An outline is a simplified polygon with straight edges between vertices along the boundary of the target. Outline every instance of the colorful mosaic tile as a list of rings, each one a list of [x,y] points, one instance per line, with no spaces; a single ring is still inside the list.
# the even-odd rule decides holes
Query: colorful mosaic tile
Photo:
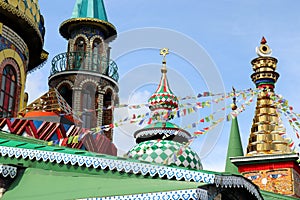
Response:
[[[199,156],[188,147],[184,146],[180,143],[174,141],[164,140],[151,140],[149,141],[145,141],[138,144],[134,147],[128,152],[128,156],[131,158],[143,161],[152,162],[162,164],[171,165],[175,165],[193,169],[202,169],[202,165]]]

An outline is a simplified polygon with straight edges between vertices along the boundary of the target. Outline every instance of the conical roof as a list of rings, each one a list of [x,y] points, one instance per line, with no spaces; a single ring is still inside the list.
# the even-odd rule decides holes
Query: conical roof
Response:
[[[178,108],[178,99],[170,89],[166,73],[167,73],[166,64],[167,63],[163,62],[163,66],[161,70],[162,74],[160,82],[157,89],[154,94],[150,97],[148,101],[150,110],[153,111],[158,109],[162,109],[171,110],[177,108]]]
[[[77,0],[72,14],[72,18],[93,18],[101,20],[107,21],[107,17],[105,8],[103,0]]]
[[[241,141],[239,129],[237,117],[234,117],[232,120],[228,147],[226,161],[225,171],[228,172],[234,173],[238,173],[238,169],[235,165],[231,163],[230,158],[231,157],[245,156],[243,154],[243,150]]]
[[[72,17],[61,24],[60,29],[59,28],[60,33],[64,38],[69,39],[71,36],[72,31],[77,30],[83,27],[92,27],[98,29],[102,32],[104,39],[108,39],[113,40],[116,36],[117,35],[116,28],[109,22],[108,21],[106,12],[103,0],[77,0],[73,10]]]

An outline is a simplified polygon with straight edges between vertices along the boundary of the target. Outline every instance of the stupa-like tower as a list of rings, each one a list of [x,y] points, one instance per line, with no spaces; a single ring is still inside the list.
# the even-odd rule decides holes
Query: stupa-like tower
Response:
[[[282,136],[286,131],[279,125],[279,117],[276,105],[274,103],[273,99],[275,84],[278,79],[279,75],[276,71],[277,63],[277,59],[271,56],[271,50],[267,44],[265,38],[263,38],[260,45],[256,50],[258,57],[252,60],[252,64],[254,72],[251,77],[257,88],[262,90],[258,93],[256,109],[248,144],[246,156],[230,154],[229,159],[234,165],[238,167],[238,172],[242,174],[247,178],[260,187],[260,189],[289,196],[300,197],[300,168],[297,162],[299,155],[291,151],[287,141]],[[237,168],[229,168],[233,172]]]
[[[276,106],[272,98],[274,91],[275,85],[280,75],[276,71],[277,63],[277,59],[271,56],[272,51],[268,45],[266,40],[263,36],[260,46],[256,48],[256,50],[258,57],[252,60],[251,64],[254,72],[251,76],[252,80],[255,84],[257,88],[262,90],[258,95],[257,99],[257,103],[249,140],[247,151],[247,155],[271,154],[275,154],[290,153],[291,151],[288,145],[288,141],[284,139],[281,135],[284,134],[283,130],[279,128],[278,123],[279,122],[278,117],[279,117]]]

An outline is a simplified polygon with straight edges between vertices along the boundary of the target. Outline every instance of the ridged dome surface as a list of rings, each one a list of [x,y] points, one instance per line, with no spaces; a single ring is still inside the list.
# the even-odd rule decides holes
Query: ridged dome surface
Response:
[[[187,168],[200,170],[203,169],[199,156],[189,147],[185,146],[178,142],[166,140],[148,140],[150,141],[145,141],[138,144],[134,147],[128,152],[128,157],[142,161],[151,162],[161,164],[170,165],[174,165]]]
[[[165,64],[167,63],[163,62],[163,68],[161,69],[162,73],[161,79],[157,89],[156,90],[154,94],[150,97],[148,101],[149,107],[151,111],[159,110],[163,109],[164,110],[172,110],[178,108],[178,104],[179,104],[178,98],[174,95],[169,86],[168,80],[167,77],[167,70]]]

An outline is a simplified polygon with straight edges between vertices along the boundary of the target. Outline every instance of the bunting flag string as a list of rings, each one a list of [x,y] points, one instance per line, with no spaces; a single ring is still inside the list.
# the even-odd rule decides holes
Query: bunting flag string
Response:
[[[126,123],[138,123],[138,125],[143,125],[144,123],[151,124],[156,121],[162,119],[166,119],[171,115],[175,116],[173,117],[175,118],[179,118],[198,111],[198,109],[212,106],[211,105],[211,101],[207,101],[203,102],[197,102],[193,104],[185,104],[188,105],[194,105],[194,106],[186,108],[180,109],[176,109],[171,111],[165,112],[160,113],[160,116],[156,119],[152,117],[150,117],[150,112],[143,114],[138,115],[134,114],[131,118],[127,117],[125,119],[117,121],[112,124],[105,125],[98,127],[92,128],[89,132],[93,134],[104,133],[104,131],[108,131],[113,128],[118,127]],[[230,106],[227,106],[195,122],[186,126],[186,128],[194,128],[200,123],[208,122],[212,122],[212,124],[215,124],[219,122],[217,121],[213,121],[214,117],[215,114],[220,111],[223,110],[230,108]],[[243,99],[248,96],[251,95],[255,94],[255,90],[246,90],[252,93],[249,94],[245,93],[241,93],[243,98]],[[215,103],[218,103],[225,100],[224,96],[219,98],[212,101]],[[208,128],[204,128],[204,132],[208,130],[210,129]],[[58,143],[59,142],[57,141],[53,141],[54,144]],[[229,95],[225,98],[227,98],[231,97],[231,95]],[[78,138],[82,138],[81,134]],[[239,94],[235,96],[239,96],[241,94]],[[62,142],[62,140],[58,141],[60,142]],[[76,139],[75,137],[75,141],[77,141]]]
[[[200,109],[211,106],[211,101],[206,101],[202,102],[197,102],[193,104],[186,104],[189,105],[194,105],[194,106],[186,108],[175,109],[170,111],[158,113],[157,115],[153,116],[151,116],[151,112],[148,112],[144,114],[133,114],[132,117],[127,117],[123,119],[116,121],[115,122],[111,124],[105,125],[91,129],[92,132],[97,133],[102,133],[111,129],[112,128],[118,127],[129,123],[133,124],[134,123],[140,125],[142,125],[146,123],[148,124],[152,124],[154,122],[159,121],[157,120],[167,119],[171,116],[174,118],[180,118],[198,111],[198,109]],[[247,93],[245,92],[235,95],[238,96],[242,95],[242,98],[245,99],[249,96],[252,96],[258,93],[259,90],[255,90],[249,89],[244,91],[247,91]],[[224,96],[219,98],[212,101],[215,103],[218,103],[225,100]],[[189,128],[195,127],[195,123],[192,124],[188,126],[191,127]],[[206,116],[205,121],[209,121],[207,117]],[[225,97],[227,98],[231,97],[230,95]],[[223,108],[224,111],[227,108]],[[230,117],[227,117],[227,121],[228,119]],[[242,106],[244,107],[243,103]]]
[[[233,118],[231,117],[236,117],[246,109],[246,106],[248,106],[253,102],[253,98],[254,98],[256,93],[251,93],[251,95],[248,101],[247,101],[243,104],[236,110],[232,111],[230,114],[226,115],[226,122],[227,121],[229,121]],[[200,130],[194,132],[194,136],[201,135],[205,134],[206,133],[212,129],[225,119],[225,118],[221,118],[216,121],[213,121],[211,126],[209,127],[204,128]],[[205,118],[201,119],[195,124],[198,124],[205,121],[209,122],[208,118],[209,119],[213,119],[215,114],[220,111],[222,110],[226,110],[223,108],[219,110]],[[231,108],[231,106],[227,106],[226,109]],[[189,126],[186,127],[189,128]],[[243,98],[244,100],[244,97]],[[205,119],[207,120],[204,120]]]
[[[187,145],[189,145],[197,136],[202,135],[210,131],[214,128],[220,123],[225,120],[225,118],[221,118],[217,120],[214,120],[215,116],[214,115],[221,111],[224,111],[231,107],[230,105],[220,109],[209,115],[199,120],[186,126],[185,128],[195,128],[201,123],[211,123],[211,125],[209,126],[194,132],[193,137],[189,141]],[[94,128],[90,130],[86,130],[85,132],[73,137],[65,138],[48,142],[48,145],[62,145],[78,143],[83,139],[86,134],[102,134],[105,132],[122,124],[114,123],[115,124],[106,125],[99,127]],[[197,111],[199,108],[203,108],[203,105],[208,106],[212,105],[206,101],[205,104],[196,103],[196,107],[194,106],[189,108],[181,109],[183,110],[178,109],[174,111],[170,111],[162,114],[162,117],[166,117],[164,115],[171,116],[169,115],[177,113],[176,117],[182,117]],[[125,121],[130,121],[130,123],[134,123],[139,122],[139,126],[140,125],[147,121],[147,124],[151,124],[156,119],[150,118],[150,112],[136,116],[135,113],[129,120],[128,116]],[[245,99],[245,97],[250,96],[250,99],[243,104],[241,104],[241,109],[237,112],[228,114],[235,117],[246,109],[246,105],[250,105],[255,94],[258,94],[253,91],[248,94],[242,95],[242,98]],[[134,120],[141,118],[143,120]],[[227,122],[228,120],[228,116],[226,116]],[[225,99],[220,99],[221,101]],[[178,112],[180,113],[178,116]],[[220,101],[216,102],[217,103]]]
[[[75,113],[77,116],[81,116],[84,113],[94,112],[108,110],[112,110],[120,108],[137,109],[143,108],[145,107],[149,107],[149,104],[147,103],[145,104],[130,105],[128,104],[121,104],[112,106],[104,107],[100,109],[84,109],[83,111],[79,111]],[[221,100],[222,101],[223,100],[234,96],[233,92],[225,93],[220,93],[214,94],[210,92],[202,92],[204,93],[200,93],[195,96],[188,96],[181,98],[182,97],[178,97],[179,100],[193,100],[197,99],[201,97],[210,97],[221,96],[220,98],[212,100],[216,103]],[[260,90],[258,89],[254,89],[250,88],[248,89],[236,91],[236,96],[238,96],[242,95],[244,99],[248,92],[256,92]],[[185,107],[191,105],[188,103],[178,105],[181,107]]]
[[[62,146],[67,146],[67,144],[76,144],[80,142],[83,138],[86,133],[80,133],[80,134],[75,136],[71,136],[66,138],[57,139],[57,140],[48,141],[48,145],[51,146],[55,145]]]
[[[228,96],[225,98],[223,97],[218,98],[211,101],[198,102],[191,104],[193,103],[188,103],[183,105],[182,107],[187,105],[192,106],[192,107],[170,110],[172,111],[162,112],[158,114],[160,115],[156,115],[157,119],[157,120],[164,119],[168,119],[171,115],[175,118],[179,118],[198,111],[198,109],[206,108],[211,106],[212,102],[217,103],[223,101],[227,98],[229,98],[232,96]],[[130,123],[138,123],[139,125],[143,125],[146,121],[145,117],[149,116],[151,114],[149,111],[148,113],[139,115],[136,118],[135,115],[130,119]],[[241,93],[236,95],[236,96],[240,96],[242,94],[243,99],[244,99],[249,96],[254,96],[258,92],[253,90],[247,90],[251,93]],[[118,126],[124,122],[129,120],[126,118],[123,120],[118,121]],[[154,119],[150,119],[150,121],[154,121]],[[140,118],[144,118],[141,121]],[[148,120],[147,124],[150,124]],[[207,118],[205,118],[206,120],[207,122]],[[225,108],[222,109],[225,110]]]
[[[297,138],[298,139],[300,139],[299,132],[300,128],[300,124],[298,120],[300,116],[293,111],[293,107],[289,105],[287,100],[282,97],[282,95],[275,95],[271,98],[274,100],[274,103],[272,104],[276,105],[277,111],[278,109],[278,115],[283,114],[291,127]],[[293,150],[291,151],[297,152],[297,150],[294,142],[291,138],[287,138],[288,140],[289,147]],[[282,129],[281,134],[284,135],[285,135],[286,131]],[[300,144],[298,144],[298,147],[300,147]]]

